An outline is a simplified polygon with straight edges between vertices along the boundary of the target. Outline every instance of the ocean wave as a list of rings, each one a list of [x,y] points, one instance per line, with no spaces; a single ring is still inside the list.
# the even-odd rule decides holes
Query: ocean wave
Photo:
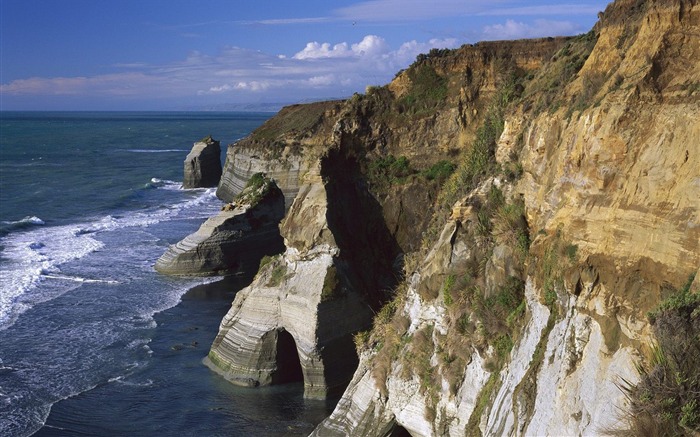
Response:
[[[103,233],[126,228],[145,227],[161,222],[178,218],[184,213],[186,218],[193,218],[203,214],[212,213],[206,208],[199,210],[202,205],[215,201],[215,189],[208,189],[196,194],[183,192],[184,196],[174,203],[152,207],[146,210],[122,215],[109,215],[84,223],[59,226],[37,226],[41,218],[27,218],[27,222],[35,224],[29,228],[14,231],[0,237],[0,244],[3,248],[2,254],[5,261],[0,264],[0,302],[0,331],[13,325],[19,315],[39,303],[51,300],[85,283],[102,282],[109,284],[119,283],[109,278],[93,278],[83,275],[67,275],[61,272],[60,266],[68,262],[80,259],[103,248],[104,244],[98,238]],[[43,287],[37,292],[37,286],[47,280],[52,280],[52,287]]]
[[[35,216],[28,216],[16,221],[4,221],[0,222],[0,228],[2,231],[9,232],[14,230],[23,229],[29,228],[35,226],[41,226],[45,225],[45,221]]]
[[[182,183],[165,179],[156,178],[151,178],[150,182],[145,185],[146,188],[160,188],[170,190],[178,190],[178,191],[182,189]]]

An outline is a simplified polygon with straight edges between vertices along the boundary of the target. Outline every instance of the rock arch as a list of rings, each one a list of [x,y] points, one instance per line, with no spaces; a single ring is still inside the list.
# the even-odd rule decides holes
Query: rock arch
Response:
[[[279,329],[275,331],[277,336],[276,341],[275,356],[276,368],[271,375],[272,384],[280,384],[294,382],[304,381],[303,371],[295,340],[291,334],[284,329]]]

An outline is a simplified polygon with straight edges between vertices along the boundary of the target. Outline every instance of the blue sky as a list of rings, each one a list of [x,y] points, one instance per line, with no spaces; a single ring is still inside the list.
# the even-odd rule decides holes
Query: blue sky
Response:
[[[579,34],[590,30],[607,1],[499,0],[486,1],[460,0],[283,1],[257,0],[0,0],[0,110],[159,110],[214,107],[229,103],[291,102],[322,98],[345,97],[364,90],[367,85],[382,85],[391,80],[397,71],[409,65],[418,54],[434,48],[452,48],[479,41]]]

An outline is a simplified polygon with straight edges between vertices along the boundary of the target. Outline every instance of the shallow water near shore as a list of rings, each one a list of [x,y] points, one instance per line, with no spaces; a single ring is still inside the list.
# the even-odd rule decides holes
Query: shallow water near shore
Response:
[[[154,316],[157,326],[148,345],[152,352],[147,363],[127,375],[54,405],[45,426],[34,435],[40,437],[92,435],[145,435],[224,436],[289,436],[306,435],[331,412],[334,402],[304,400],[302,383],[252,389],[234,386],[204,366],[202,360],[215,336],[221,319],[230,306],[236,290],[250,282],[248,278],[228,278],[219,282],[197,286],[184,295],[180,304]]]
[[[307,433],[328,412],[328,405],[303,400],[301,384],[248,390],[229,384],[201,363],[235,294],[251,277],[243,278],[177,278],[157,274],[152,266],[165,249],[194,231],[222,207],[213,189],[182,190],[183,161],[193,143],[209,133],[224,145],[248,134],[272,114],[210,113],[1,113],[0,118],[0,371],[0,436],[155,435],[299,435]]]

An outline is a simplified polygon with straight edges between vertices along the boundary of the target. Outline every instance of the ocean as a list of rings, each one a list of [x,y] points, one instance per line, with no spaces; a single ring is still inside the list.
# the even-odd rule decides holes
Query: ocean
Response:
[[[210,134],[222,143],[222,160],[227,145],[245,136],[270,117],[271,113],[145,112],[1,112],[0,117],[0,436],[118,436],[122,435],[239,436],[305,435],[331,411],[333,402],[304,400],[302,383],[254,389],[235,387],[201,364],[237,291],[249,284],[252,276],[221,278],[175,278],[157,274],[152,266],[167,247],[193,232],[222,206],[213,189],[182,190],[183,161],[195,141]]]

